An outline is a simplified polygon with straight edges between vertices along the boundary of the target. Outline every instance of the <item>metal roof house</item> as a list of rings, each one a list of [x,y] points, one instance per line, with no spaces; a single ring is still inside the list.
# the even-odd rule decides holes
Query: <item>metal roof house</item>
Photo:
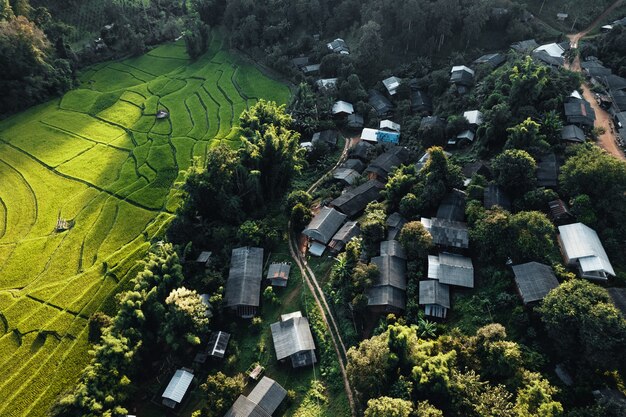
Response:
[[[382,181],[386,181],[390,173],[397,167],[405,163],[409,158],[409,153],[407,149],[403,147],[397,146],[380,155],[369,165],[365,171],[368,175],[370,179],[378,179]]]
[[[360,227],[356,221],[347,221],[341,228],[333,237],[331,241],[328,245],[329,249],[334,253],[338,253],[342,251],[350,240],[354,237],[360,235]]]
[[[529,39],[531,40],[526,40],[513,43],[510,47],[517,52],[522,53],[528,53],[534,50],[539,47],[539,44],[533,39]]]
[[[271,417],[287,395],[287,391],[282,386],[272,379],[267,377],[263,377],[248,396],[240,395],[232,406],[225,415],[225,417]]]
[[[620,288],[614,287],[607,289],[615,307],[621,312],[622,316],[626,319],[626,288]]]
[[[345,221],[347,217],[346,214],[341,213],[333,208],[329,207],[323,207],[304,230],[303,234],[311,239],[324,245],[328,244],[334,235],[339,229]]]
[[[465,111],[463,115],[465,118],[473,128],[477,128],[479,126],[483,123],[483,113],[478,110],[472,110],[468,111]]]
[[[352,185],[361,175],[365,168],[365,164],[358,159],[348,159],[339,167],[333,172],[333,178],[336,180],[345,182],[348,185]]]
[[[480,57],[474,61],[474,64],[479,65],[489,65],[494,68],[496,68],[503,64],[506,60],[505,55],[498,53],[494,53],[492,54],[487,54]]]
[[[550,266],[536,262],[526,263],[512,266],[518,291],[525,305],[526,304],[542,300],[552,289],[558,287],[559,283]]]
[[[420,221],[431,235],[435,244],[442,246],[467,249],[469,246],[469,233],[466,223],[436,218],[421,218]]]
[[[185,369],[178,369],[171,379],[162,395],[162,404],[173,409],[182,402],[187,391],[193,380],[193,373]]]
[[[450,301],[449,286],[441,283],[435,280],[424,280],[419,282],[419,305],[425,305],[425,316],[435,317],[445,319],[450,308]]]
[[[390,312],[402,312],[406,307],[406,289],[407,285],[406,270],[406,257],[398,242],[394,241],[381,243],[381,255],[371,259],[371,262],[377,265],[379,272],[379,276],[367,292],[368,302],[368,307],[374,311],[387,313]]]
[[[391,102],[384,95],[378,91],[373,89],[368,92],[369,97],[368,100],[369,104],[373,107],[379,117],[385,117],[389,115],[393,110],[393,106]]]
[[[321,90],[326,89],[333,89],[337,87],[338,78],[330,78],[326,79],[320,79],[316,81],[316,83],[317,87]]]
[[[432,113],[432,101],[430,97],[423,91],[416,87],[411,87],[411,97],[410,95],[411,103],[411,111],[418,113]]]
[[[559,234],[558,238],[566,265],[577,267],[580,275],[584,278],[607,281],[609,275],[615,276],[615,272],[596,232],[592,229],[582,223],[577,223],[558,227]]]
[[[386,221],[387,229],[387,240],[396,240],[399,236],[402,229],[406,222],[406,219],[398,212],[394,212],[388,217]]]
[[[438,218],[455,221],[464,221],[465,219],[466,193],[458,189],[454,189],[444,197],[438,208],[436,216]]]
[[[286,287],[288,282],[291,266],[291,264],[283,262],[284,263],[272,263],[269,268],[267,278],[271,282],[271,286]]]
[[[302,316],[301,312],[299,311],[293,313],[282,315],[280,321],[270,325],[274,346],[276,352],[277,360],[282,361],[289,358],[294,368],[315,364],[317,360],[314,352],[315,346],[310,328],[308,319]]]
[[[471,87],[474,83],[474,71],[466,66],[462,65],[460,66],[453,66],[451,70],[450,83],[460,86]]]
[[[401,129],[401,125],[392,121],[387,119],[388,120],[384,120],[380,121],[379,125],[379,129],[382,130],[391,131],[395,132],[400,133]]]
[[[398,132],[391,132],[377,129],[367,128],[363,128],[360,138],[363,141],[374,143],[380,143],[397,144],[399,143],[400,135]]]
[[[199,264],[203,264],[206,268],[210,266],[210,259],[212,255],[212,252],[208,251],[202,251],[199,255],[195,262]]]
[[[231,263],[229,274],[225,287],[225,294],[226,306],[236,311],[239,316],[243,318],[251,318],[255,315],[259,305],[263,265],[263,249],[255,247],[240,247],[232,250]]]
[[[542,187],[556,187],[558,184],[558,178],[560,167],[554,152],[552,152],[542,155],[537,158],[537,168],[536,170],[537,184]]]
[[[567,123],[582,126],[593,127],[595,120],[595,112],[589,103],[585,99],[581,100],[573,98],[569,98],[567,102],[564,103],[565,113]]]
[[[397,90],[400,85],[402,81],[400,78],[393,76],[383,80],[382,82],[387,91],[390,96],[394,96],[396,94]]]
[[[330,206],[349,217],[353,217],[362,212],[370,202],[377,201],[381,198],[381,192],[384,187],[384,184],[376,180],[369,180],[369,181],[357,187],[347,191],[337,198],[330,202]]]
[[[578,126],[574,125],[565,125],[561,131],[561,140],[565,142],[578,143],[584,143],[586,139],[584,132]]]
[[[334,116],[343,115],[345,116],[350,115],[354,113],[354,108],[352,104],[344,101],[339,101],[335,102],[332,107],[332,113]]]
[[[370,160],[372,156],[371,157],[371,152],[374,148],[373,144],[363,141],[359,141],[356,145],[349,150],[349,154],[351,158],[356,158],[366,162]]]
[[[218,331],[216,332],[212,332],[209,339],[206,350],[203,352],[196,355],[194,362],[199,363],[205,363],[208,357],[223,358],[229,342],[230,338],[230,334],[222,331]]]
[[[362,115],[355,113],[351,114],[347,117],[347,127],[351,129],[362,129],[364,125],[364,119]]]
[[[428,278],[437,280],[443,284],[452,285],[470,288],[474,288],[474,271],[472,259],[459,255],[442,252],[438,256],[428,255]]]
[[[501,187],[494,183],[490,183],[484,190],[483,196],[484,206],[485,209],[491,209],[495,206],[499,206],[504,209],[510,211],[512,207],[511,200]]]
[[[333,52],[336,53],[347,55],[349,55],[350,51],[347,44],[343,39],[339,38],[338,38],[327,44],[327,48]]]
[[[314,133],[312,137],[311,142],[314,144],[318,142],[322,142],[328,144],[331,148],[335,148],[337,146],[338,136],[338,132],[334,130],[326,130]]]

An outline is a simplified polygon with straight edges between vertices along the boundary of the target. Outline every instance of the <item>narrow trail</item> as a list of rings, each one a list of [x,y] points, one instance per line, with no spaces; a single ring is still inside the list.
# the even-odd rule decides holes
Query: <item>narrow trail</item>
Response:
[[[593,93],[586,82],[582,83],[583,97],[591,104],[596,116],[594,127],[603,129],[604,133],[598,137],[598,145],[605,150],[617,158],[626,161],[626,157],[623,150],[619,147],[611,115],[599,105]],[[596,28],[610,13],[622,4],[625,0],[617,0],[610,6],[591,23],[589,27],[578,33],[568,35],[572,49],[577,49],[579,41],[590,32]],[[580,57],[578,53],[572,62],[565,62],[565,68],[575,72],[581,73]]]
[[[324,294],[314,273],[307,263],[305,255],[299,248],[298,238],[292,230],[290,221],[288,225],[289,235],[289,248],[291,256],[300,270],[302,276],[312,294],[321,314],[322,318],[328,329],[337,357],[345,389],[351,409],[351,413],[352,417],[356,417],[357,413],[352,389],[348,379],[346,369],[347,351],[337,324]],[[346,139],[343,151],[337,163],[323,174],[313,185],[306,190],[310,193],[313,192],[327,176],[345,160],[349,149],[352,143],[352,139]]]

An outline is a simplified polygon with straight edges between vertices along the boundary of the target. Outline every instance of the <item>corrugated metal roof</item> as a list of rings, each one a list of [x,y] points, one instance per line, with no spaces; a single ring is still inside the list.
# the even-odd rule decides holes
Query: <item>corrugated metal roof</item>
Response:
[[[474,271],[473,264],[471,259],[460,255],[446,253],[442,253],[437,256],[428,255],[428,278],[437,280],[443,284],[453,285],[474,288]]]
[[[193,379],[193,374],[187,371],[182,369],[178,369],[170,381],[163,394],[162,397],[176,402],[180,404],[190,385]]]
[[[384,307],[393,307],[402,310],[406,309],[406,292],[393,286],[375,286],[368,289],[367,298],[368,296],[368,306],[373,307],[381,306]]]
[[[353,189],[347,191],[337,198],[333,200],[330,204],[334,208],[350,217],[354,216],[364,210],[367,205],[371,202],[379,200],[381,191],[385,187],[382,183],[376,180],[371,180]]]
[[[444,219],[434,218],[421,218],[421,222],[431,235],[435,244],[452,247],[463,248],[468,248],[469,244],[469,235],[466,223],[456,221],[452,221]]]
[[[232,307],[240,305],[259,306],[261,279],[262,281],[263,257],[263,249],[254,247],[244,247],[232,249],[231,264],[228,279],[226,283],[225,295],[227,306]]]
[[[384,130],[385,129],[394,131],[399,133],[401,130],[401,125],[390,120],[381,120],[379,124],[379,128]]]
[[[576,223],[559,227],[559,232],[564,252],[568,259],[573,260],[579,260],[582,271],[587,272],[601,271],[609,274],[615,276],[615,273],[596,231],[581,223]]]
[[[299,316],[288,316],[288,318],[272,324],[270,326],[275,349],[278,361],[300,352],[307,351],[313,351],[315,347],[308,320],[309,319]]]
[[[470,111],[465,111],[463,115],[466,118],[470,124],[481,125],[483,122],[483,113],[478,110],[472,110]]]
[[[439,218],[456,221],[462,221],[465,219],[466,193],[457,189],[453,189],[450,193],[446,194],[438,208],[436,217]]]
[[[406,260],[407,258],[404,250],[401,244],[396,240],[389,240],[387,241],[382,241],[380,245],[380,252],[381,256],[394,256]]]
[[[279,406],[286,396],[287,392],[282,386],[272,379],[264,376],[250,393],[248,397],[249,400],[255,403],[264,410],[271,415]]]
[[[208,351],[209,355],[216,357],[223,358],[230,338],[230,334],[222,331],[212,333],[208,343],[209,349]]]
[[[551,268],[547,265],[536,262],[530,262],[528,263],[512,266],[515,277],[516,284],[524,303],[527,303],[541,300],[553,289],[558,287],[559,283]]]
[[[341,213],[333,208],[329,207],[323,207],[320,211],[311,221],[303,232],[303,234],[314,240],[324,244],[325,246],[329,242],[345,221],[347,217],[346,214]]]
[[[449,286],[441,283],[435,280],[424,280],[419,282],[419,305],[428,305],[435,304],[450,309],[450,303]]]
[[[509,198],[501,187],[493,183],[492,183],[485,187],[483,195],[484,199],[484,206],[486,209],[490,209],[497,205],[506,210],[510,211],[512,206]]]
[[[371,262],[377,265],[379,272],[379,276],[372,285],[375,286],[389,285],[398,288],[402,290],[406,290],[406,260],[396,256],[382,255],[371,258]]]
[[[332,113],[334,114],[343,113],[352,114],[354,113],[354,109],[352,104],[341,100],[334,103],[332,109]]]

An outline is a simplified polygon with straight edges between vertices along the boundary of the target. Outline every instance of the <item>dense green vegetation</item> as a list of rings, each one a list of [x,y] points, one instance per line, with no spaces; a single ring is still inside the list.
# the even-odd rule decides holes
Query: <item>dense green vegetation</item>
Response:
[[[87,360],[87,319],[97,309],[113,312],[112,295],[137,272],[136,261],[143,257],[152,238],[163,235],[163,226],[168,223],[180,201],[173,186],[181,171],[190,166],[194,157],[204,158],[207,149],[221,142],[229,146],[239,146],[237,134],[238,115],[262,97],[285,103],[290,93],[285,86],[268,80],[253,66],[222,50],[220,37],[215,33],[208,53],[195,62],[189,61],[183,42],[166,44],[138,58],[97,65],[81,74],[82,87],[71,91],[60,99],[34,108],[6,120],[0,124],[0,172],[4,186],[0,192],[0,311],[5,324],[0,329],[0,360],[7,376],[0,384],[0,395],[7,400],[0,405],[1,415],[43,415],[58,393],[72,383]],[[74,222],[71,230],[61,233],[53,232],[59,218]],[[167,110],[170,117],[159,121],[154,116],[158,110]]]

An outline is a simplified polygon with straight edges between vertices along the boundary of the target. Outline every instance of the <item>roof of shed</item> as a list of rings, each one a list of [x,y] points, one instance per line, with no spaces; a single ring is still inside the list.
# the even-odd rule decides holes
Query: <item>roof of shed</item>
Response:
[[[495,184],[491,182],[484,190],[484,206],[486,209],[490,209],[497,205],[501,207],[506,210],[510,211],[512,206],[510,198],[507,195],[502,188]]]
[[[172,400],[180,404],[183,398],[192,382],[193,378],[193,373],[187,371],[183,369],[178,369],[172,377],[165,390],[162,396],[164,398]]]
[[[255,247],[240,247],[232,250],[231,264],[225,290],[226,306],[248,305],[253,306],[259,306],[261,279],[262,281],[263,259],[263,249]]]
[[[421,222],[431,235],[435,244],[461,248],[468,248],[469,244],[469,235],[466,223],[436,218],[421,218]]]
[[[419,305],[428,305],[433,304],[438,305],[450,309],[450,301],[449,286],[445,284],[441,284],[439,281],[433,280],[424,280],[419,282]]]
[[[541,300],[553,289],[558,287],[559,283],[550,266],[536,262],[530,262],[523,264],[512,266],[513,271],[515,275],[515,281],[524,303],[527,303]]]
[[[458,189],[454,189],[444,197],[437,210],[436,217],[439,218],[456,221],[462,221],[465,219],[466,193]]]
[[[300,352],[314,350],[315,346],[310,328],[308,318],[302,317],[300,312],[296,312],[301,315],[290,315],[285,319],[270,325],[272,336],[278,361]]]
[[[311,221],[302,233],[314,240],[326,244],[331,240],[333,236],[339,229],[346,219],[346,215],[330,207],[323,207]]]
[[[584,272],[591,271],[603,271],[615,277],[615,273],[596,231],[587,226],[582,223],[576,223],[558,227],[563,249],[570,260],[579,260],[581,268]]]
[[[459,255],[442,252],[438,256],[428,255],[428,278],[437,280],[443,284],[461,286],[470,288],[474,288],[474,271],[472,259]]]
[[[382,183],[376,180],[370,180],[365,183],[353,189],[348,190],[330,203],[331,206],[350,217],[354,216],[364,210],[369,203],[380,199],[381,190],[385,187]]]

